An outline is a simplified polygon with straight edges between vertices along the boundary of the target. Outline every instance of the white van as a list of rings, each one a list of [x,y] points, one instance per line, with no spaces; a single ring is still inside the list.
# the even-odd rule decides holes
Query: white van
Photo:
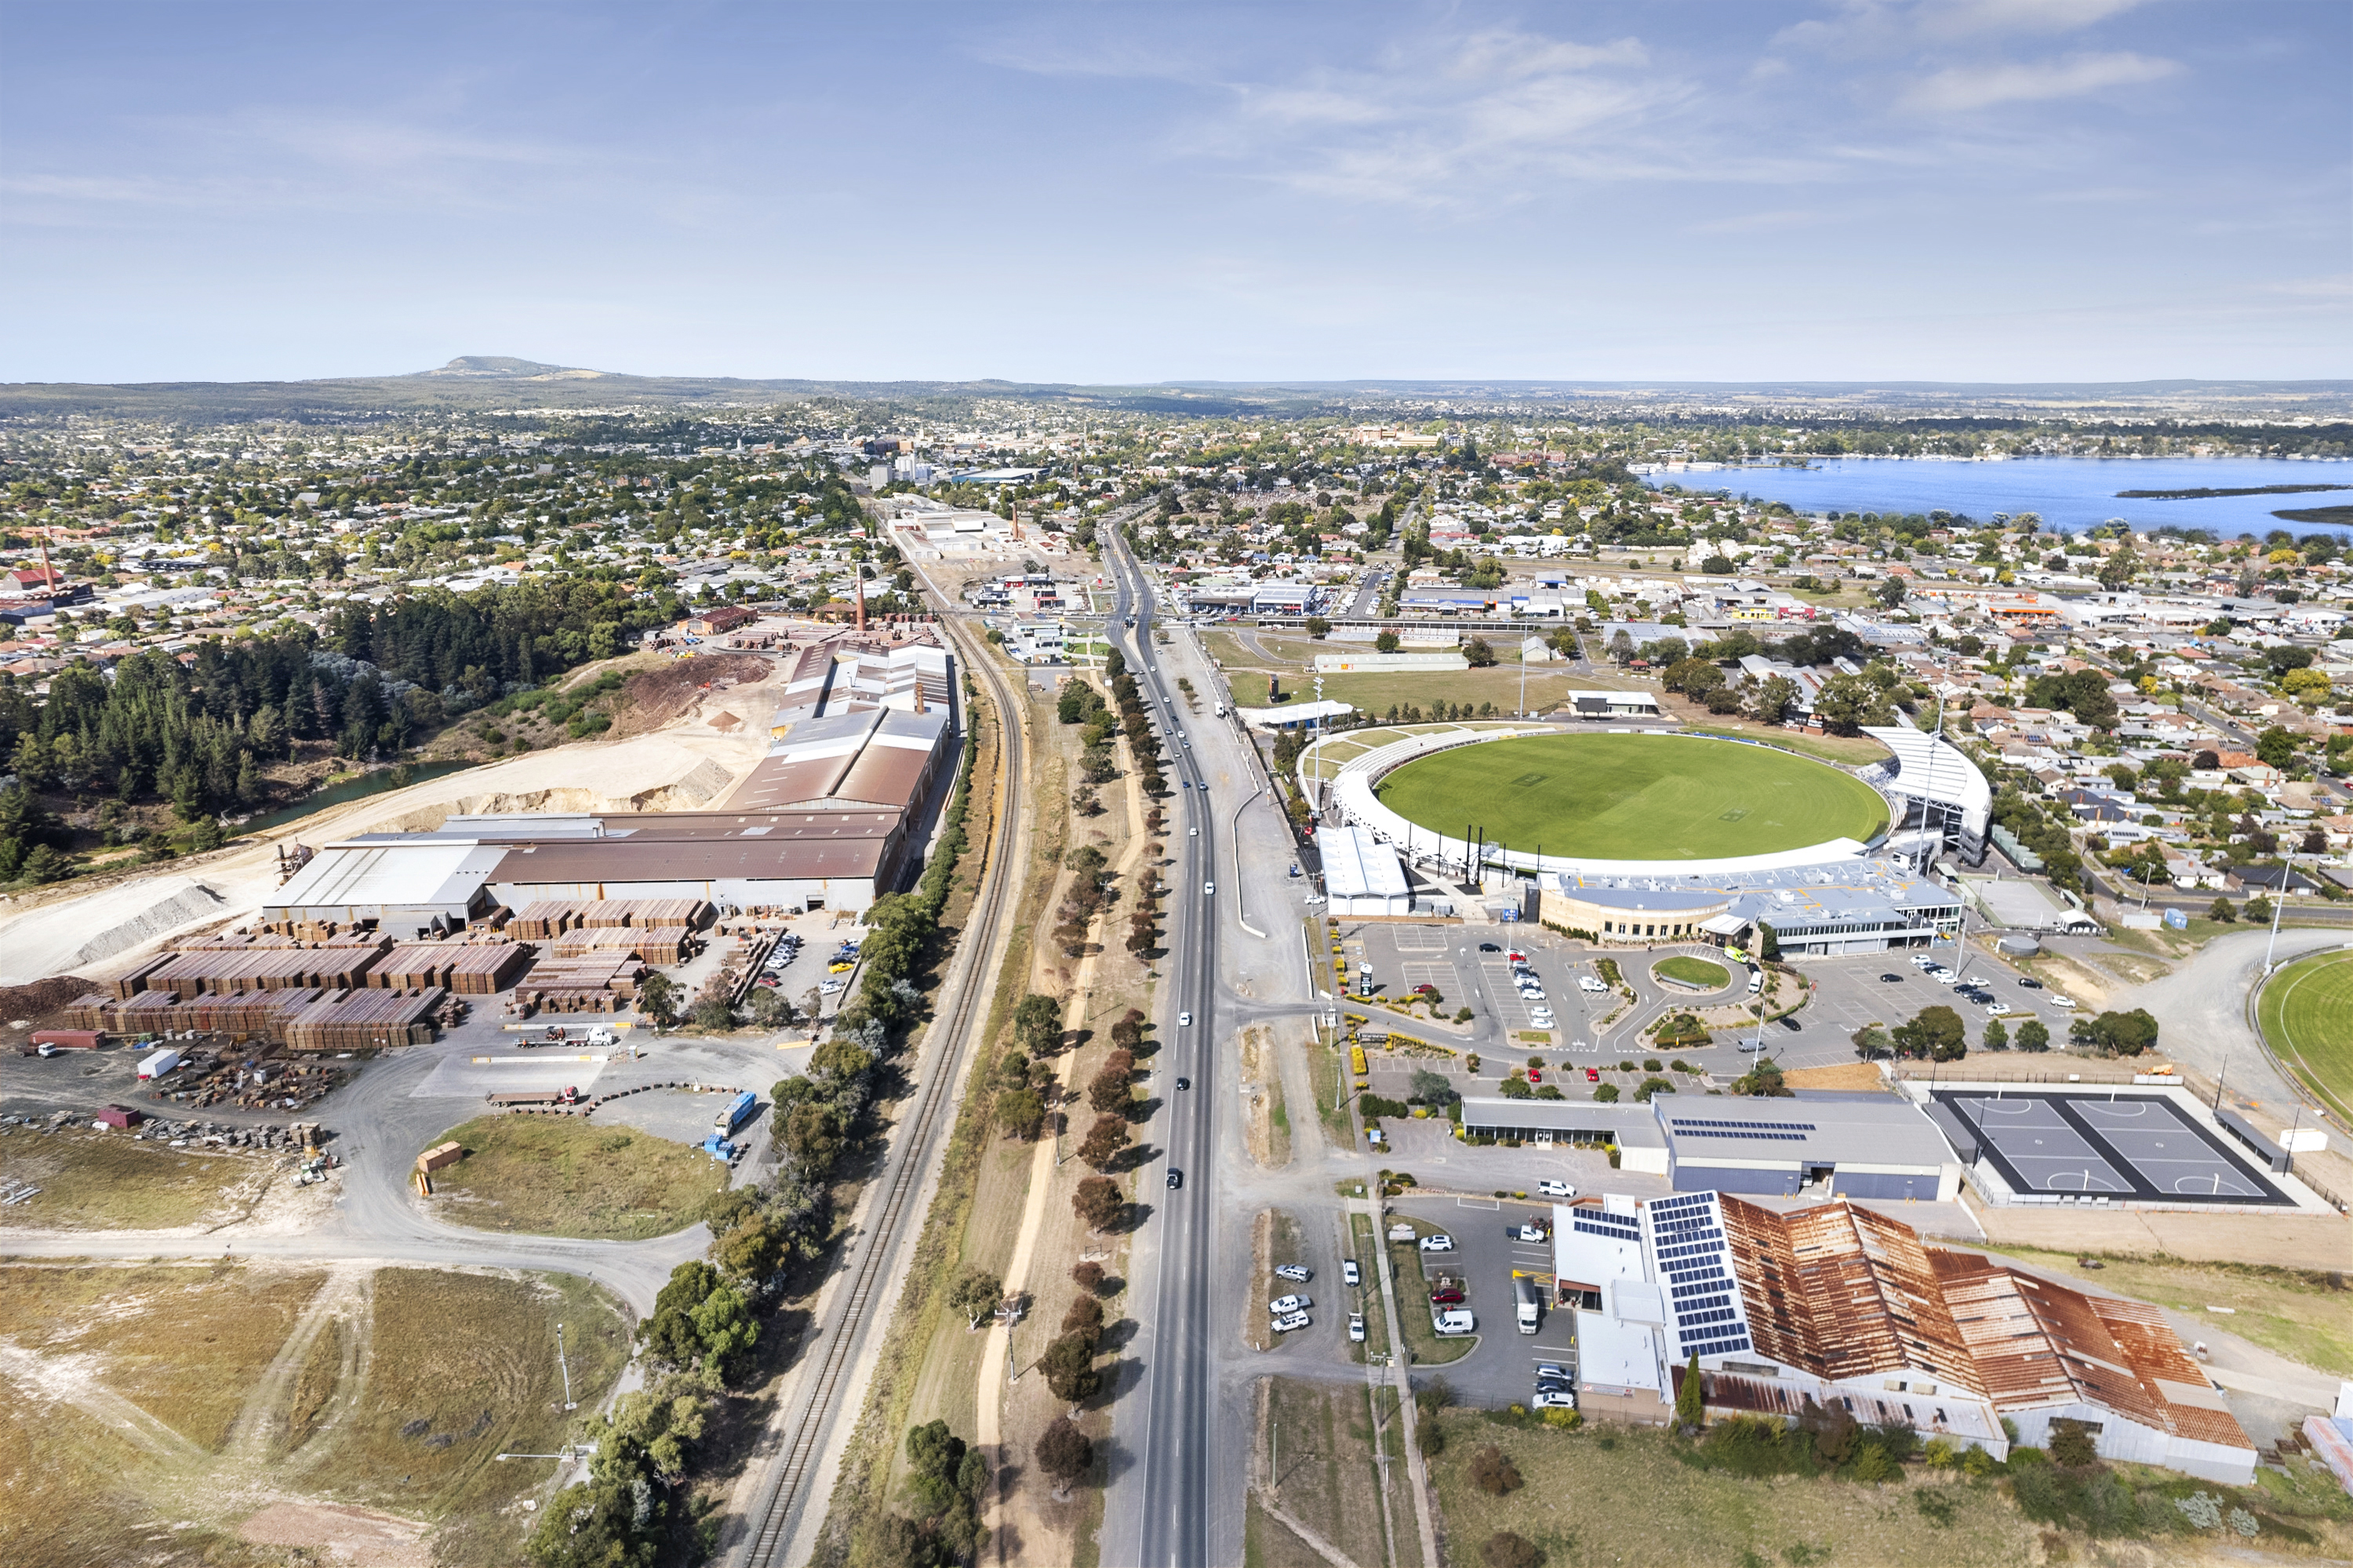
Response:
[[[1533,1335],[1540,1330],[1540,1299],[1533,1281],[1525,1277],[1515,1277],[1514,1281],[1518,1330],[1524,1335]]]
[[[1763,970],[1751,970],[1749,977],[1747,990],[1749,994],[1754,995],[1758,994],[1762,990],[1764,979]]]

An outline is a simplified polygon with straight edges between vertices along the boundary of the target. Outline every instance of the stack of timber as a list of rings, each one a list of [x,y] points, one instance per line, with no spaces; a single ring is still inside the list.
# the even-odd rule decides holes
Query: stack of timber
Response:
[[[521,943],[421,942],[395,944],[366,973],[365,985],[378,990],[439,986],[463,995],[491,995],[513,983],[528,966],[533,949]]]
[[[593,928],[622,927],[688,931],[702,928],[713,912],[712,905],[698,899],[600,900],[584,906],[578,924]]]
[[[228,994],[315,987],[347,988],[356,984],[391,944],[388,938],[374,938],[365,943],[311,947],[204,948],[174,955],[166,962],[125,978],[144,991],[166,991],[184,999],[202,994]]]
[[[652,963],[671,964],[681,962],[690,955],[687,936],[681,928],[641,929],[628,927],[580,928],[554,940],[548,950],[556,959],[587,958],[605,954],[633,953]]]
[[[607,949],[587,957],[546,959],[538,963],[514,989],[513,1000],[523,1007],[556,1012],[616,1011],[634,997],[646,970],[633,951]]]
[[[392,990],[357,990],[314,1002],[288,1022],[283,1043],[291,1050],[355,1050],[428,1043],[435,1037],[434,1015],[446,998],[439,987]]]
[[[540,900],[527,904],[506,923],[505,935],[520,941],[544,941],[559,936],[579,925],[578,907],[567,901]]]

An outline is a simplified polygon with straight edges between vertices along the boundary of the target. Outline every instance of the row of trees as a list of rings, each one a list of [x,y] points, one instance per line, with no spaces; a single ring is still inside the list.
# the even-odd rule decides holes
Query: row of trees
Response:
[[[1968,1051],[1966,1025],[1957,1010],[1942,1003],[1925,1008],[1911,1020],[1890,1030],[1876,1024],[1866,1025],[1852,1037],[1858,1055],[1867,1060],[1883,1057],[1944,1062],[1961,1059]],[[2137,1055],[2155,1049],[2160,1026],[2145,1009],[2071,1019],[2068,1041],[2077,1047],[2105,1055]],[[2046,1053],[2052,1047],[2050,1028],[2038,1018],[2027,1018],[2012,1032],[2003,1018],[1989,1018],[1979,1038],[1980,1050]]]

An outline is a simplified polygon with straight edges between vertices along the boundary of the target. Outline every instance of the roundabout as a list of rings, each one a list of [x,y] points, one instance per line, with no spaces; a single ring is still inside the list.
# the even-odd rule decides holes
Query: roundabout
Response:
[[[1862,854],[1889,831],[1889,803],[1872,785],[1840,768],[1765,745],[1660,731],[1571,734],[1548,729],[1420,732],[1350,760],[1332,781],[1342,810],[1391,843],[1445,861],[1463,861],[1469,838],[1476,836],[1479,859],[1521,870],[1673,874],[1816,864]]]
[[[1677,990],[1699,993],[1707,993],[1724,991],[1732,983],[1730,971],[1724,966],[1709,960],[1687,956],[1675,956],[1651,966],[1654,978]]]

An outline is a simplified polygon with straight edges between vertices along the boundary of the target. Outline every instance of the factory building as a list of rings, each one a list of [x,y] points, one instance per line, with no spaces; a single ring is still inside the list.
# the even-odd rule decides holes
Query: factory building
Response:
[[[1922,1436],[2006,1457],[2013,1441],[2045,1446],[2061,1422],[2077,1422],[2104,1458],[2161,1466],[2230,1486],[2252,1483],[2256,1451],[2202,1369],[2153,1306],[2077,1290],[1978,1254],[1928,1245],[1909,1224],[1842,1201],[1781,1213],[1713,1190],[1644,1201],[1615,1194],[1554,1208],[1554,1301],[1577,1314],[1578,1404],[1588,1414],[1661,1425],[1671,1419],[1677,1386],[1695,1356],[1708,1413],[1800,1420],[1810,1406],[1841,1405],[1863,1425],[1904,1423]]]

